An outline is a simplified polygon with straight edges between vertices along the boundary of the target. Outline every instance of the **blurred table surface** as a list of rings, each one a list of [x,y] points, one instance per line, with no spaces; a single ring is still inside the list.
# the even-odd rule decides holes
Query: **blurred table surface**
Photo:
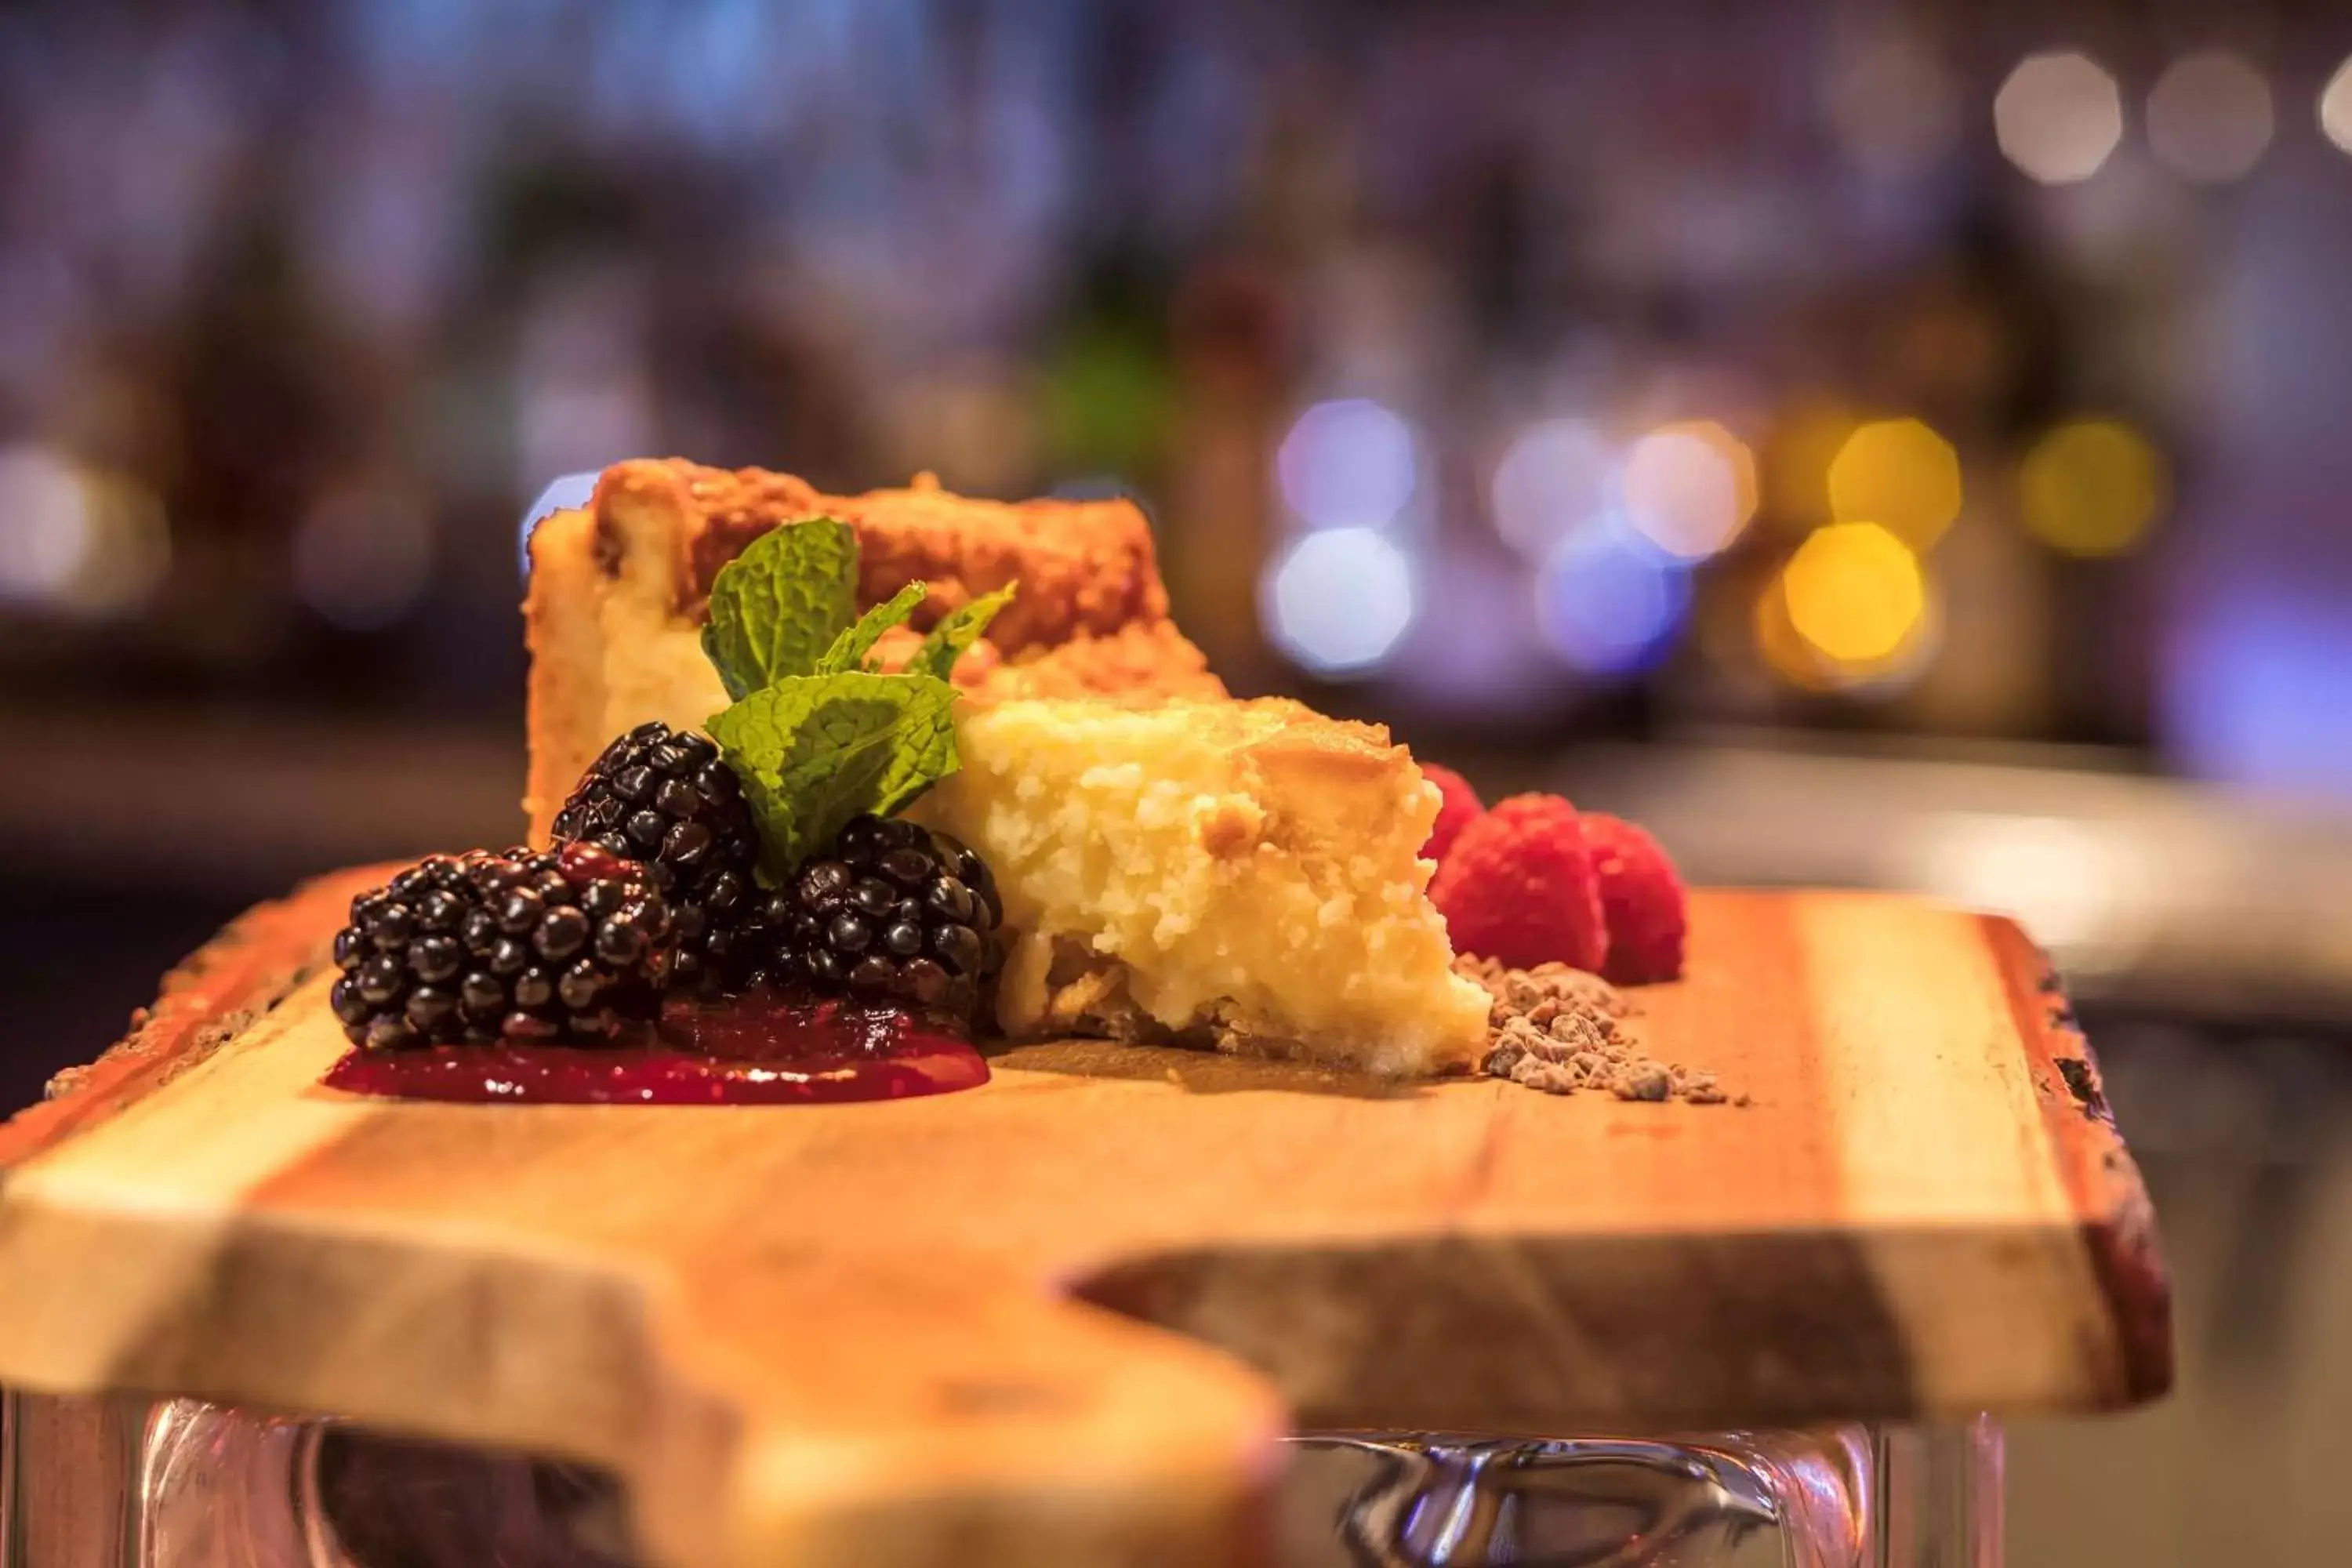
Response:
[[[1658,835],[1694,879],[1719,883],[1904,889],[2016,915],[2052,953],[2078,996],[2197,1016],[2339,1021],[2352,1016],[2352,812],[2343,805],[2257,797],[2123,771],[2100,752],[2010,753],[2001,762],[1946,756],[1843,754],[1728,744],[1582,749],[1539,767],[1496,768],[1497,784],[1522,776],[1567,792],[1582,806],[1634,817]]]

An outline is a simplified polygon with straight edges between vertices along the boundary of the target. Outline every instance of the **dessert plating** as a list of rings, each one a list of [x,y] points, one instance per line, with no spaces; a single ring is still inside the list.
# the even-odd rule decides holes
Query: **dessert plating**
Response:
[[[772,1065],[796,1029],[817,1058],[838,1049],[841,1006],[1030,1038],[1076,1033],[1295,1057],[1402,1078],[1501,1068],[1488,987],[1503,963],[1668,979],[1680,970],[1681,885],[1647,836],[1551,796],[1517,796],[1487,811],[1458,775],[1421,766],[1380,727],[1330,720],[1287,700],[1233,700],[1169,618],[1147,526],[1130,504],[966,501],[922,477],[909,489],[829,498],[791,476],[670,462],[626,462],[605,472],[587,507],[549,518],[532,541],[530,813],[558,849],[431,860],[357,901],[332,1004],[355,1044],[408,1058],[407,1067],[338,1069],[344,1087],[623,1099],[824,1097],[734,1091],[818,1070]],[[623,1041],[656,1054],[583,1090],[579,1060],[532,1058],[531,1043]],[[985,1067],[891,1079],[890,1094],[967,1086]],[[694,1066],[695,1052],[760,1061],[740,1081]],[[1550,1034],[1513,1058],[1560,1054]]]

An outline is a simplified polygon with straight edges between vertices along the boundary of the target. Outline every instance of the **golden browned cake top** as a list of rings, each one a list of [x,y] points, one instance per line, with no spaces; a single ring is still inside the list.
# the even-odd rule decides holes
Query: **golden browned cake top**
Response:
[[[1019,595],[991,626],[990,639],[1005,655],[1166,620],[1167,605],[1147,521],[1128,500],[1001,502],[952,496],[926,473],[906,489],[828,496],[795,476],[752,468],[727,471],[673,458],[628,460],[604,470],[594,494],[599,560],[616,572],[625,541],[619,514],[632,508],[663,511],[677,556],[671,566],[677,615],[701,620],[713,579],[751,540],[782,523],[823,514],[852,523],[860,537],[862,602],[879,603],[909,581],[922,580],[931,590],[914,624],[920,629],[972,598],[1018,580]]]

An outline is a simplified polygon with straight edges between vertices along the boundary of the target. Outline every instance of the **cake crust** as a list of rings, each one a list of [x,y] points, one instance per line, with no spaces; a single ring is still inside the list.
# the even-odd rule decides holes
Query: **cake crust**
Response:
[[[918,631],[980,595],[1019,582],[1019,595],[992,621],[989,639],[1006,655],[1168,619],[1168,605],[1147,520],[1125,500],[997,501],[953,496],[925,472],[907,487],[851,495],[826,495],[797,476],[754,468],[722,470],[674,458],[629,460],[604,470],[590,506],[597,520],[596,558],[607,576],[617,574],[632,537],[668,547],[673,608],[682,617],[701,622],[716,574],[758,537],[786,521],[831,515],[856,528],[861,553],[861,599],[879,604],[910,582],[924,581],[931,590],[908,623]]]

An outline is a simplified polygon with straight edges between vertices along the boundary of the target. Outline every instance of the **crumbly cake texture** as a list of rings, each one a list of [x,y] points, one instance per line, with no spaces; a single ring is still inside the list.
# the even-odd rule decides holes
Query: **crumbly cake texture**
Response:
[[[1147,520],[1127,500],[993,502],[949,495],[926,474],[906,489],[829,497],[794,476],[755,469],[719,470],[670,458],[622,462],[604,471],[587,507],[553,513],[534,531],[525,616],[531,654],[528,808],[534,836],[543,839],[566,792],[610,738],[648,719],[698,729],[727,699],[698,643],[713,577],[753,539],[782,523],[826,514],[850,523],[859,534],[861,610],[920,580],[930,590],[908,627],[877,645],[886,668],[904,659],[939,616],[1017,580],[1018,594],[959,663],[953,678],[978,702],[1054,697],[1223,696],[1223,689],[1171,620]]]
[[[1480,1071],[1558,1095],[1584,1089],[1612,1094],[1623,1100],[1685,1100],[1695,1104],[1748,1104],[1748,1095],[1727,1096],[1713,1072],[1652,1059],[1643,1048],[1637,1001],[1599,975],[1554,963],[1523,970],[1467,954],[1455,959],[1456,973],[1478,984],[1489,998],[1488,1045],[1480,1063]]]
[[[1418,856],[1441,804],[1438,791],[1381,728],[1328,719],[1294,701],[1171,701],[1142,707],[1105,702],[1017,700],[966,705],[957,722],[964,766],[919,802],[911,814],[972,844],[992,864],[1014,937],[999,990],[999,1022],[1016,1037],[1082,1033],[1132,1039],[1173,1039],[1349,1065],[1399,1077],[1472,1070],[1488,1047],[1488,995],[1454,970],[1445,927],[1424,895],[1432,866]]]

